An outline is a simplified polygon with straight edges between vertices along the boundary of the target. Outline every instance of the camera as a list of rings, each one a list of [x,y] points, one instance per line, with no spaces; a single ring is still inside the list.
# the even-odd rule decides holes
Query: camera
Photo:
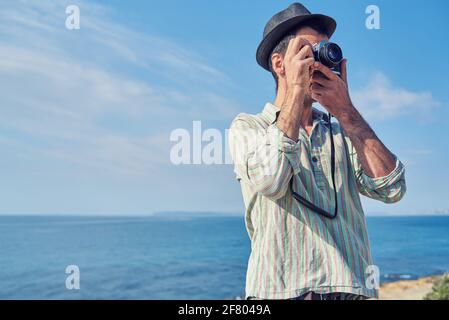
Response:
[[[343,59],[343,54],[341,48],[335,43],[325,41],[321,41],[313,46],[312,50],[314,55],[314,59],[319,62],[331,69],[332,71],[340,76],[341,74],[341,63]]]

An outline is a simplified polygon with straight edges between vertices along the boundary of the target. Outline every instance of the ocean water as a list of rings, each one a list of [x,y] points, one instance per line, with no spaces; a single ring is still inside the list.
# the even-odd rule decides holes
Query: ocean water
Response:
[[[0,216],[0,299],[223,299],[232,299],[243,295],[247,260],[250,252],[250,245],[243,218],[232,217],[196,218],[137,218]],[[381,281],[390,281],[398,279],[413,279],[421,276],[442,273],[449,270],[449,217],[368,217],[368,226],[374,260],[381,270]],[[77,265],[80,270],[80,290],[68,290],[65,284],[67,275],[65,271],[68,265]]]

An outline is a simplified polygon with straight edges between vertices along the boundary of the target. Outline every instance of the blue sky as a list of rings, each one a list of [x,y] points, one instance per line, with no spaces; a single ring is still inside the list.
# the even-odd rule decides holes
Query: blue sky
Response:
[[[91,214],[136,215],[169,210],[243,212],[242,199],[230,165],[173,166],[170,161],[170,132],[177,128],[192,129],[192,121],[201,119],[203,129],[218,128],[224,132],[235,115],[241,112],[258,113],[274,96],[273,79],[255,63],[255,51],[268,18],[291,3],[287,1],[118,1],[1,1],[0,8],[0,145],[2,151],[0,161],[0,214]],[[406,1],[321,1],[303,1],[310,10],[333,16],[339,24],[333,40],[341,45],[348,60],[350,89],[354,102],[387,146],[406,164],[408,188],[407,196],[398,204],[388,205],[364,199],[367,213],[428,214],[449,208],[449,151],[447,139],[449,135],[449,88],[447,56],[449,49],[447,39],[449,2],[434,0],[419,5]],[[381,30],[365,29],[365,9],[370,3],[380,7]],[[81,12],[81,30],[67,30],[65,7],[70,4],[78,5]]]

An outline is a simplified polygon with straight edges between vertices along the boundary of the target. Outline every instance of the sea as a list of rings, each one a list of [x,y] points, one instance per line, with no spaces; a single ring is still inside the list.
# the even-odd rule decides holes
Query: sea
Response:
[[[0,299],[236,299],[243,297],[247,262],[250,252],[250,244],[243,217],[122,217],[50,216],[0,216]],[[368,217],[367,221],[374,262],[379,268],[382,282],[417,278],[449,271],[449,216],[409,216],[405,217]]]

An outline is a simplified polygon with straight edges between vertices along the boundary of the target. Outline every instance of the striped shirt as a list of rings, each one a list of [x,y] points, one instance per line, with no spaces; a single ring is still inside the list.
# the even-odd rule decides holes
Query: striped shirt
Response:
[[[333,220],[325,218],[297,202],[292,196],[289,180],[294,179],[292,186],[295,191],[313,203],[329,212],[334,213],[335,201],[331,177],[329,129],[327,123],[327,115],[313,108],[313,130],[309,136],[301,126],[298,142],[291,140],[277,127],[276,122],[280,109],[269,102],[259,115],[241,114],[233,120],[229,133],[230,150],[234,163],[234,170],[241,187],[246,212],[245,223],[251,242],[251,249],[246,278],[246,295],[263,299],[290,299],[311,291],[324,294],[337,292],[354,294],[369,297],[378,297],[378,291],[371,280],[373,276],[373,264],[364,213],[359,194],[388,203],[399,202],[406,190],[404,165],[397,159],[395,169],[386,177],[372,178],[366,175],[357,159],[356,151],[338,123],[332,123],[335,146],[335,181],[338,197],[338,217]]]

